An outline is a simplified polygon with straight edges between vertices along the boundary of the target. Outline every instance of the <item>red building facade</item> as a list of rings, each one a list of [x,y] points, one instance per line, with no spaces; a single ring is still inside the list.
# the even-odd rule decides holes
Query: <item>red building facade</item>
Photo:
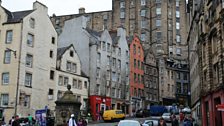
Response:
[[[133,35],[135,36],[129,41],[130,43],[129,47],[130,46],[129,50],[130,54],[130,92],[131,102],[130,111],[133,113],[138,110],[138,109],[143,108],[144,87],[143,81],[144,79],[144,69],[143,71],[144,53],[143,48],[140,41],[139,37],[137,35]]]
[[[94,121],[95,120],[99,120],[101,119],[100,115],[100,111],[108,110],[111,109],[111,98],[107,97],[97,96],[98,95],[93,95],[88,99],[90,99],[91,113]]]

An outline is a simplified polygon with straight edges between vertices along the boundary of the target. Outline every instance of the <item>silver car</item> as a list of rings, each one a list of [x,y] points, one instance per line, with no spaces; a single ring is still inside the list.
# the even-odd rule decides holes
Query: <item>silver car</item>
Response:
[[[167,122],[171,122],[171,114],[169,113],[163,113],[162,118]]]

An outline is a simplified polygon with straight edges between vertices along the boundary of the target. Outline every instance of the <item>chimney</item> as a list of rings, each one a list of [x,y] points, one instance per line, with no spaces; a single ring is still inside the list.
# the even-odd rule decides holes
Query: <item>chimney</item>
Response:
[[[84,14],[85,12],[85,8],[81,7],[80,9],[79,7],[79,14]]]

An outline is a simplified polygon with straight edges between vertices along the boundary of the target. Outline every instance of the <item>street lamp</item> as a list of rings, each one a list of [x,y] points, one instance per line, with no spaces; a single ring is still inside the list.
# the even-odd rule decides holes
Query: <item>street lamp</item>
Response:
[[[18,97],[19,85],[19,80],[20,66],[20,58],[19,56],[18,63],[18,69],[17,76],[16,89],[16,95],[15,104],[14,108],[15,108],[14,114],[16,117],[17,113],[17,107],[18,103],[17,105],[18,101]],[[16,55],[16,50],[13,50],[9,48],[6,48],[7,51],[13,52],[15,59],[17,58]]]

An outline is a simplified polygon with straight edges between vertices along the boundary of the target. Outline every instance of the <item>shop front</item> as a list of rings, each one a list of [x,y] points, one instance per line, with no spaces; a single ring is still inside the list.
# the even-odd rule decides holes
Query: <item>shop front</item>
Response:
[[[102,96],[93,95],[91,96],[90,97],[91,113],[94,121],[95,120],[102,120],[102,118],[100,114],[104,111],[107,110],[111,109],[111,99],[110,97],[106,97]]]

